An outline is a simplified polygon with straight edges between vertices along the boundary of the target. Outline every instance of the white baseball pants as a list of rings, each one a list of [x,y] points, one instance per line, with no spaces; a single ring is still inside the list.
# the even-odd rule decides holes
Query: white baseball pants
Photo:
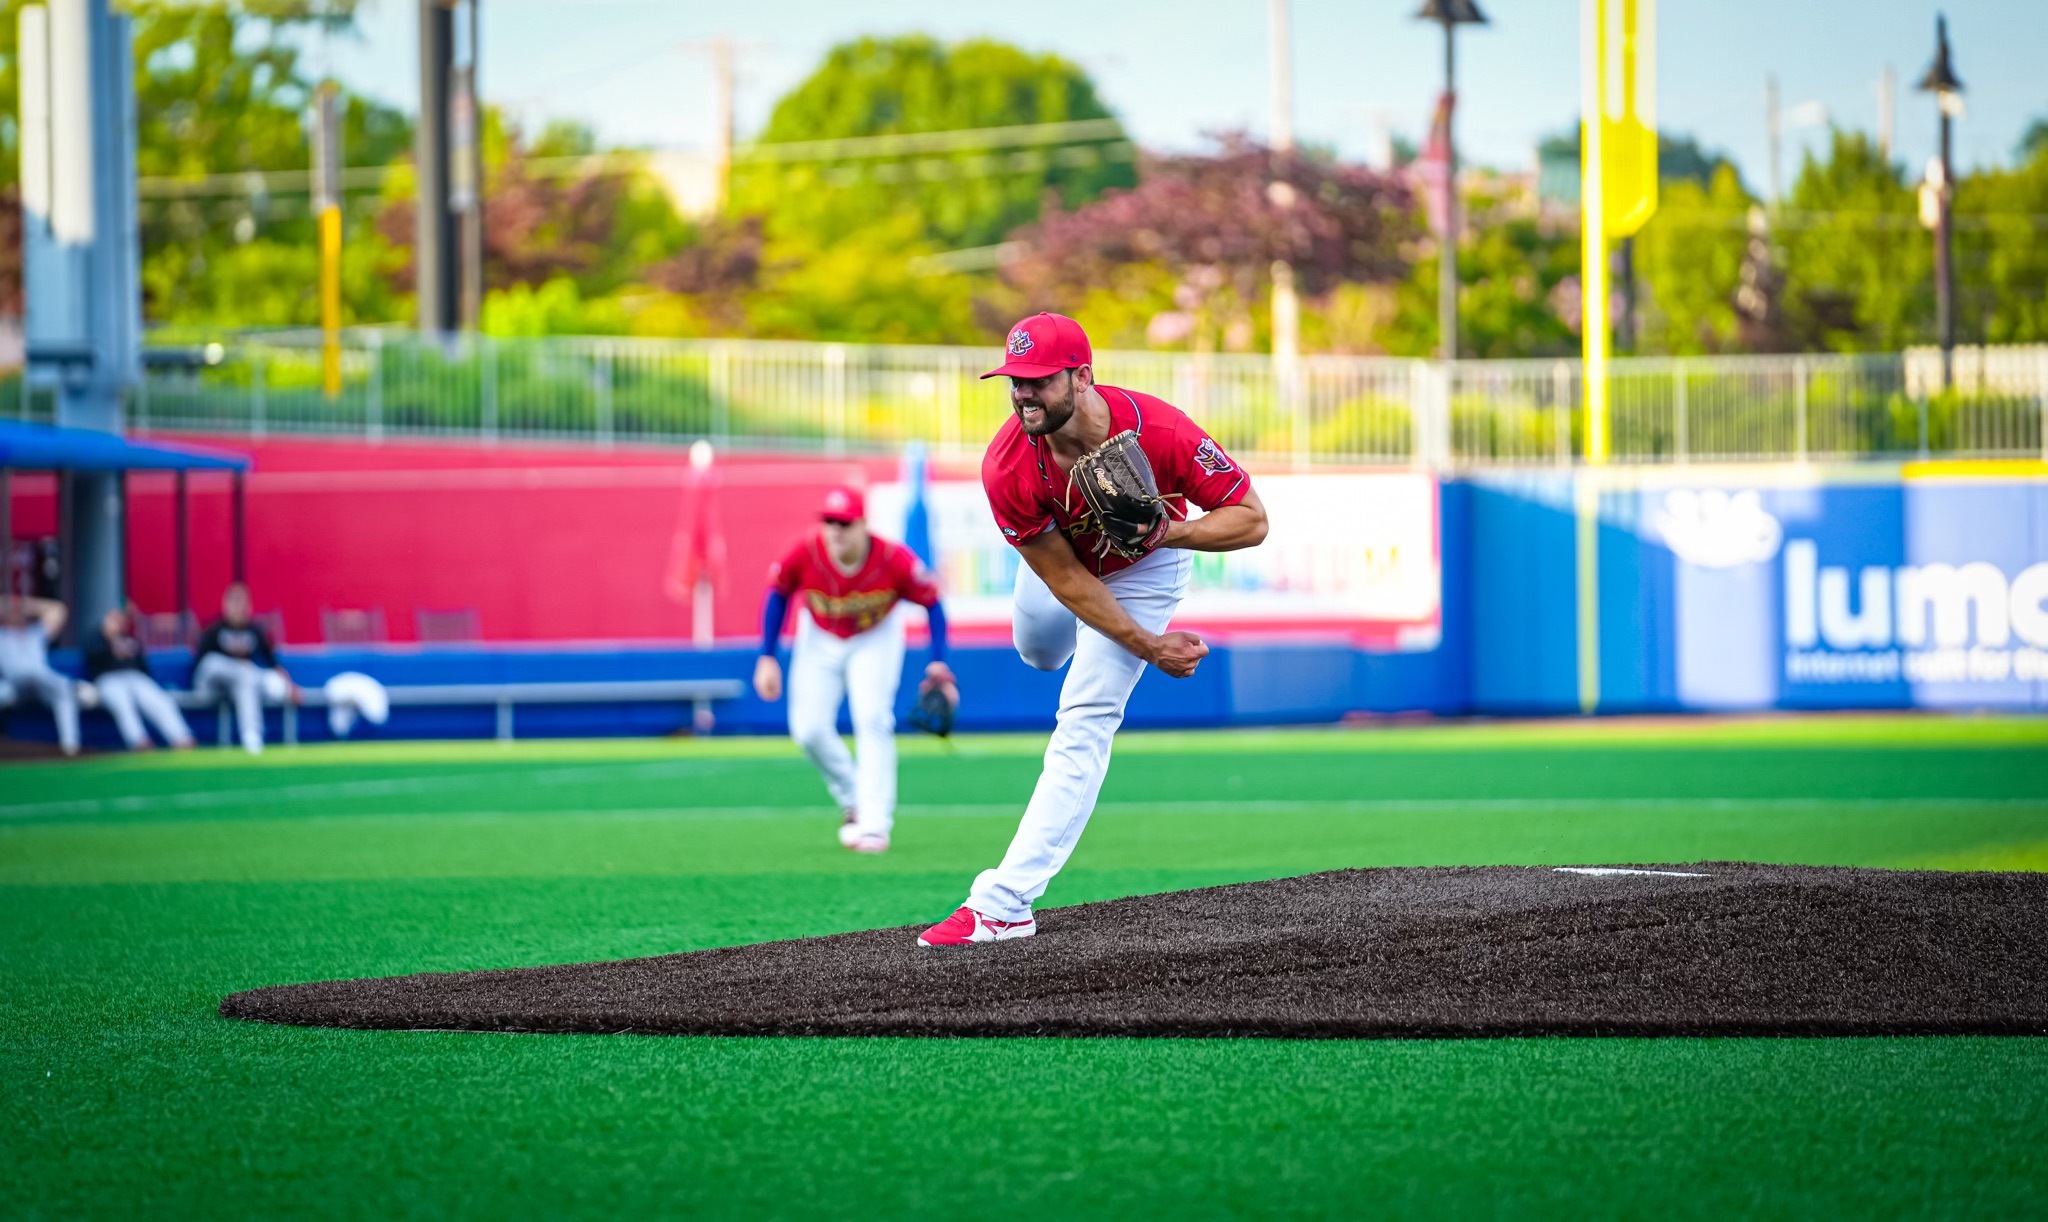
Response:
[[[46,705],[52,711],[61,750],[67,754],[76,754],[80,747],[79,708],[74,681],[45,666],[9,669],[0,679],[14,689],[14,700],[23,695],[32,696]]]
[[[232,702],[237,730],[244,749],[252,755],[261,754],[264,744],[263,703],[265,699],[282,702],[288,690],[281,676],[248,660],[232,658],[220,653],[209,653],[198,663],[193,676],[193,690]]]
[[[191,743],[192,734],[175,701],[152,677],[137,670],[116,670],[105,673],[95,681],[102,703],[115,722],[124,741],[132,750],[151,746],[143,719],[154,725],[166,742],[173,745]]]
[[[1071,855],[1091,815],[1110,762],[1113,738],[1145,663],[1111,639],[1077,620],[1027,564],[1020,565],[1014,597],[1014,642],[1025,662],[1049,672],[1073,659],[1061,692],[1056,725],[1046,750],[1044,768],[1015,835],[999,866],[977,876],[966,905],[993,919],[1008,922],[1030,919],[1032,906]],[[1185,594],[1192,567],[1192,556],[1182,549],[1160,549],[1129,568],[1103,579],[1118,601],[1139,625],[1154,633],[1164,631]]]
[[[853,809],[860,834],[888,835],[892,827],[897,785],[894,705],[901,677],[905,644],[905,629],[899,607],[871,629],[843,639],[818,627],[807,611],[800,612],[787,683],[790,734],[818,769],[833,800],[843,809]],[[841,700],[849,705],[857,753],[850,753],[836,726]]]

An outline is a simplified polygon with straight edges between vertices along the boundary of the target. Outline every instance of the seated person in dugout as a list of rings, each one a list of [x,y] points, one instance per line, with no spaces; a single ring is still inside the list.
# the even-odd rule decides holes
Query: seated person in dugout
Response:
[[[153,677],[146,649],[134,633],[132,612],[113,608],[104,615],[97,629],[81,644],[87,678],[93,682],[100,703],[112,717],[126,745],[133,750],[149,750],[153,745],[143,721],[148,720],[170,748],[185,749],[194,746],[192,735],[173,697]]]
[[[47,648],[62,632],[68,614],[63,603],[21,595],[0,594],[0,708],[27,696],[37,699],[52,709],[60,747],[65,755],[76,755],[80,746],[78,700],[73,679],[54,671],[48,664]]]
[[[221,618],[208,625],[196,645],[192,690],[231,702],[242,746],[252,755],[260,754],[264,746],[263,703],[299,702],[300,692],[276,658],[274,645],[265,630],[252,620],[250,594],[243,583],[231,583],[223,594]]]

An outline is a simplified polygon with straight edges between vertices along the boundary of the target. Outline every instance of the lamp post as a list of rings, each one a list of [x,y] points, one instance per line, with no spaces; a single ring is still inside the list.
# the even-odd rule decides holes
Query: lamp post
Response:
[[[1459,231],[1459,217],[1455,178],[1457,167],[1453,130],[1455,101],[1455,28],[1459,25],[1483,25],[1489,23],[1474,0],[1426,0],[1415,18],[1440,23],[1444,32],[1444,144],[1445,148],[1443,232],[1440,245],[1439,294],[1440,355],[1445,361],[1456,360],[1458,353],[1458,281],[1456,248]]]
[[[1935,93],[1939,115],[1939,159],[1929,167],[1924,193],[1931,189],[1936,240],[1937,330],[1942,356],[1942,389],[1949,390],[1953,383],[1953,353],[1955,334],[1952,228],[1953,173],[1952,168],[1952,119],[1963,112],[1962,83],[1951,66],[1944,16],[1937,16],[1937,45],[1935,59],[1917,86],[1919,91]]]

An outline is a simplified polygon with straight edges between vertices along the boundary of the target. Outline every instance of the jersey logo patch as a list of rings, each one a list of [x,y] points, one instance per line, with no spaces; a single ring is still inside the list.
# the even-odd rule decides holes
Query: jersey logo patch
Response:
[[[1024,328],[1020,327],[1010,333],[1007,349],[1010,355],[1017,356],[1025,355],[1033,348],[1034,344],[1030,335]]]
[[[1194,454],[1195,461],[1205,470],[1212,474],[1221,474],[1234,470],[1234,466],[1212,439],[1205,438],[1199,445]]]

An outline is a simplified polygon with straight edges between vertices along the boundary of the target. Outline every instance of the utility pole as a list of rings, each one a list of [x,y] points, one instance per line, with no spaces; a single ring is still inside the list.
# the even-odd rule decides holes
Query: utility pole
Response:
[[[1443,233],[1440,238],[1439,277],[1439,358],[1450,362],[1458,358],[1458,292],[1457,250],[1460,228],[1454,124],[1456,97],[1455,72],[1455,29],[1460,24],[1483,25],[1489,22],[1473,0],[1426,0],[1415,18],[1440,23],[1444,33],[1444,91],[1442,107],[1444,131]]]
[[[714,77],[713,160],[715,188],[714,216],[723,213],[730,199],[730,180],[735,134],[736,89],[734,44],[730,38],[720,37],[710,41],[707,47],[712,62]]]
[[[731,197],[731,181],[736,145],[736,98],[739,59],[747,53],[768,48],[771,44],[759,42],[741,42],[725,35],[708,39],[685,41],[678,48],[687,53],[701,53],[710,61],[713,75],[713,123],[711,156],[713,215],[722,214]]]
[[[1268,0],[1270,101],[1271,117],[1269,143],[1277,168],[1291,159],[1293,151],[1291,57],[1291,25],[1287,0]],[[1294,390],[1294,362],[1299,354],[1299,304],[1293,267],[1284,259],[1275,259],[1269,268],[1273,283],[1271,306],[1272,355],[1279,361],[1282,396],[1291,402]],[[1292,183],[1277,177],[1269,184],[1269,197],[1279,208],[1291,207],[1295,199]]]
[[[1878,146],[1881,160],[1889,164],[1895,139],[1896,74],[1892,64],[1885,64],[1882,70],[1878,86]]]
[[[1954,279],[1952,240],[1953,183],[1952,144],[1952,120],[1963,113],[1963,84],[1952,69],[1944,16],[1938,16],[1936,57],[1917,87],[1921,91],[1935,93],[1939,114],[1939,159],[1929,167],[1928,180],[1933,193],[1936,246],[1937,330],[1942,356],[1942,383],[1944,391],[1953,387],[1953,351],[1955,342]]]
[[[449,206],[458,219],[461,246],[459,312],[463,328],[472,332],[479,330],[484,293],[484,229],[485,185],[483,155],[483,115],[479,76],[480,54],[480,0],[459,0],[466,11],[464,50],[453,73],[451,105],[451,188]]]
[[[1774,208],[1782,203],[1781,116],[1781,109],[1778,83],[1775,74],[1766,74],[1766,115],[1767,123],[1770,202]]]
[[[457,330],[457,241],[451,195],[451,93],[454,44],[453,13],[447,0],[418,0],[419,26],[420,105],[416,139],[416,164],[418,191],[415,243],[416,320],[420,332],[443,337]]]

